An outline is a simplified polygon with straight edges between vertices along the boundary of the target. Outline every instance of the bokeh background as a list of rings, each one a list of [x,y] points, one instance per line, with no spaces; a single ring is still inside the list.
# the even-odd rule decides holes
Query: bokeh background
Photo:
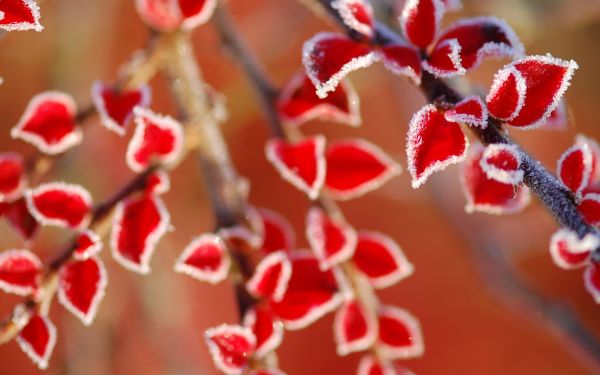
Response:
[[[426,342],[425,356],[404,363],[418,374],[600,374],[600,355],[596,341],[600,339],[600,309],[583,289],[580,271],[564,272],[553,265],[547,251],[550,234],[558,227],[546,211],[535,201],[522,213],[507,217],[489,217],[482,214],[467,215],[455,166],[433,177],[421,190],[412,190],[407,172],[375,192],[340,205],[356,228],[378,230],[395,237],[417,269],[413,276],[381,294],[383,301],[408,309],[421,320]],[[232,286],[226,281],[217,286],[206,285],[172,271],[174,259],[193,236],[211,229],[213,220],[195,160],[189,159],[173,172],[172,190],[165,197],[175,229],[163,239],[153,259],[151,275],[141,276],[125,270],[112,260],[107,249],[102,253],[111,280],[94,326],[87,328],[56,303],[50,314],[59,331],[58,344],[46,374],[216,374],[202,337],[205,328],[237,319]],[[147,31],[137,17],[131,0],[46,0],[42,6],[43,33],[16,32],[3,36],[0,42],[0,75],[6,80],[0,88],[0,149],[34,153],[32,147],[10,139],[9,130],[18,120],[31,95],[51,88],[70,92],[82,107],[90,103],[90,86],[95,79],[113,82],[121,63],[146,41]],[[511,135],[553,171],[560,155],[580,132],[598,138],[600,8],[599,0],[464,0],[464,10],[446,16],[445,25],[460,16],[493,14],[506,19],[517,31],[530,54],[546,54],[577,61],[580,65],[567,95],[572,121],[567,131],[511,131]],[[194,32],[197,56],[208,82],[226,96],[230,117],[222,127],[239,173],[252,181],[251,203],[281,212],[294,224],[300,246],[307,246],[302,229],[308,202],[300,192],[281,180],[265,159],[263,149],[268,133],[254,92],[220,45],[210,22]],[[363,127],[356,129],[317,121],[304,127],[307,133],[325,133],[329,139],[362,137],[376,143],[405,166],[405,137],[410,116],[425,102],[415,87],[377,66],[350,75],[361,97]],[[239,28],[278,85],[300,69],[302,43],[316,32],[333,28],[293,0],[229,1]],[[83,145],[60,158],[47,180],[58,179],[87,186],[98,202],[109,195],[131,176],[123,158],[127,140],[105,130],[95,118],[86,123]],[[279,354],[281,368],[291,374],[354,374],[360,356],[336,357],[330,315],[304,331],[286,333]],[[40,374],[14,342],[0,347],[0,374]],[[63,230],[45,228],[32,248],[46,260],[71,236]],[[164,78],[153,80],[153,110],[176,114]],[[486,93],[494,73],[504,62],[490,61],[467,76]],[[0,227],[0,247],[4,249],[26,246],[2,223]],[[0,313],[4,317],[20,299],[1,294]]]

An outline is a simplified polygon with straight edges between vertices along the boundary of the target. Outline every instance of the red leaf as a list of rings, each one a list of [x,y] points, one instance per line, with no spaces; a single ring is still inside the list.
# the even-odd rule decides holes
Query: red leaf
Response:
[[[75,121],[75,116],[77,111],[75,103],[71,96],[64,93],[53,91],[38,94],[32,98],[17,125],[14,126],[11,131],[11,136],[16,139],[21,139],[35,146],[42,152],[53,155],[61,153],[81,142],[82,136],[81,130],[77,125]]]
[[[143,21],[154,29],[165,32],[173,31],[180,27],[184,29],[190,30],[204,23],[211,17],[216,5],[216,0],[136,0],[136,8]]]
[[[92,99],[96,109],[100,116],[102,125],[120,135],[124,135],[129,124],[133,116],[133,109],[137,106],[145,107],[149,105],[151,100],[151,92],[149,86],[142,86],[136,89],[129,89],[125,90],[115,89],[113,86],[107,85],[100,81],[95,81],[92,87]]]
[[[412,188],[417,188],[423,184],[432,173],[443,170],[449,165],[458,163],[464,160],[468,146],[468,140],[457,123],[447,121],[442,113],[438,111],[434,105],[427,105],[414,115],[410,123],[407,139],[407,146],[408,168],[412,176]]]
[[[569,270],[579,268],[587,264],[593,251],[600,245],[600,240],[594,234],[587,234],[584,238],[580,239],[576,233],[566,228],[562,228],[553,234],[550,241],[550,253],[553,261],[558,267]]]
[[[86,325],[90,325],[96,316],[98,307],[104,296],[108,280],[104,265],[98,257],[94,256],[86,260],[69,262],[60,269],[59,278],[58,296],[60,303],[78,318]]]
[[[323,32],[316,35],[304,44],[303,51],[303,64],[309,77],[316,88],[316,94],[321,98],[325,98],[329,92],[334,91],[340,82],[346,75],[355,70],[369,66],[377,60],[378,56],[368,45],[355,42],[352,40],[340,34]]]
[[[590,178],[588,185],[594,185],[600,182],[600,147],[596,141],[584,135],[580,134],[576,136],[576,140],[575,145],[582,147],[586,144],[592,155],[592,170]]]
[[[376,288],[385,288],[395,284],[413,273],[413,267],[395,241],[389,237],[376,232],[362,231],[358,233],[358,240],[353,258],[353,263],[369,280],[372,286]]]
[[[463,189],[467,199],[467,204],[465,208],[466,212],[483,212],[496,215],[514,213],[523,209],[529,202],[530,195],[528,189],[522,185],[516,186],[499,182],[489,178],[481,167],[481,159],[483,155],[484,149],[479,143],[472,146],[472,150],[464,164],[462,174]]]
[[[600,224],[600,194],[596,193],[587,193],[580,202],[578,206],[578,210],[582,215],[584,219],[587,223],[591,225],[595,225]]]
[[[391,362],[381,362],[377,360],[373,355],[368,354],[363,356],[361,360],[357,371],[357,375],[416,375],[411,371],[402,367],[398,367],[394,366]]]
[[[57,337],[56,328],[52,322],[46,317],[35,314],[30,318],[28,323],[20,332],[16,339],[20,347],[40,369],[46,369],[48,366],[48,362],[55,346]]]
[[[291,251],[295,244],[295,236],[294,231],[290,223],[280,214],[268,209],[261,208],[257,210],[262,221],[263,233],[262,251],[267,254],[280,250]]]
[[[374,32],[373,27],[373,11],[369,2],[361,0],[335,0],[331,3],[331,7],[337,10],[342,20],[347,27],[369,38],[373,36]]]
[[[145,192],[149,194],[156,195],[161,195],[167,193],[170,189],[170,178],[167,172],[163,170],[156,170],[147,177],[146,184]]]
[[[439,78],[448,78],[460,75],[464,75],[466,71],[465,67],[462,65],[461,54],[462,49],[457,39],[446,39],[436,47],[427,60],[423,61],[423,68],[427,71]]]
[[[497,77],[507,70],[516,70],[521,74],[525,82],[526,87],[524,104],[518,113],[515,117],[507,121],[509,125],[522,128],[533,128],[543,125],[546,120],[558,105],[564,93],[570,84],[570,80],[574,72],[578,67],[577,63],[573,61],[565,61],[547,55],[545,56],[529,56],[509,64],[498,73]]]
[[[22,192],[27,183],[26,177],[24,173],[24,162],[22,156],[16,153],[8,152],[0,154],[0,202],[11,202],[21,197],[22,196]]]
[[[587,267],[583,274],[584,282],[585,287],[592,297],[596,303],[600,303],[600,265],[596,262],[592,261]]]
[[[420,85],[422,76],[421,59],[418,51],[413,46],[398,44],[389,44],[380,48],[378,52],[386,68],[396,75],[404,76],[412,81],[415,85]]]
[[[524,53],[524,48],[512,28],[508,25],[504,21],[494,17],[477,17],[473,18],[460,20],[445,30],[438,40],[431,54],[430,64],[436,65],[436,59],[443,58],[443,53],[439,54],[444,49],[445,41],[455,40],[459,46],[459,55],[460,65],[465,69],[471,69],[479,65],[484,58],[520,58]]]
[[[217,368],[227,374],[233,375],[242,374],[245,369],[252,354],[255,349],[256,340],[250,329],[235,325],[222,324],[220,326],[208,329],[205,334],[205,339],[210,351],[213,360]]]
[[[152,164],[156,163],[167,165],[176,161],[179,157],[183,148],[183,139],[184,135],[182,126],[179,122],[168,116],[161,116],[147,109],[136,107],[134,111],[136,126],[135,132],[128,146],[126,157],[128,166],[135,172],[139,173]]]
[[[343,356],[355,352],[366,350],[372,346],[377,338],[377,323],[374,317],[370,315],[359,301],[353,300],[347,300],[338,310],[335,316],[334,325],[334,333],[337,346],[337,353]]]
[[[351,258],[355,250],[357,241],[357,236],[355,230],[349,225],[331,218],[321,209],[317,207],[314,207],[309,210],[306,220],[306,235],[309,243],[316,257],[319,261],[319,265],[322,270],[327,270]]]
[[[400,21],[404,36],[415,46],[423,50],[432,43],[439,33],[440,24],[444,11],[444,3],[440,0],[407,0],[404,6],[404,8],[400,17]]]
[[[562,183],[569,189],[578,196],[580,196],[583,190],[589,186],[593,171],[593,155],[588,145],[584,143],[580,145],[575,145],[568,149],[560,158],[557,165],[557,174]]]
[[[519,169],[521,161],[521,156],[519,150],[515,145],[501,144],[490,144],[485,148],[480,161],[480,166],[488,178],[502,183],[516,185],[520,183],[523,179],[523,171]]]
[[[304,139],[297,143],[288,143],[283,140],[277,139],[272,139],[268,141],[265,151],[267,159],[273,164],[284,180],[288,181],[298,189],[307,193],[311,199],[315,199],[318,195],[324,183],[326,171],[326,162],[324,156],[325,138],[320,135]]]
[[[110,242],[113,257],[123,266],[132,271],[142,274],[146,274],[150,272],[149,262],[158,242],[166,232],[169,226],[170,216],[163,203],[157,196],[145,196],[131,198],[121,202],[117,205],[114,215]]]
[[[508,121],[514,119],[520,112],[524,105],[527,89],[527,83],[520,71],[513,67],[509,67],[499,71],[495,76],[489,93],[486,99],[489,113],[496,118],[501,120]]]
[[[37,233],[39,228],[39,224],[31,214],[24,198],[22,198],[17,201],[10,204],[9,205],[4,215],[9,224],[26,240],[31,240]]]
[[[379,340],[381,351],[385,354],[387,358],[394,359],[398,358],[401,359],[417,357],[422,355],[424,351],[424,345],[420,325],[416,318],[406,311],[395,307],[387,306],[382,308],[379,314]]]
[[[487,128],[488,112],[486,107],[482,100],[477,96],[469,96],[458,103],[451,109],[445,112],[445,118],[447,121],[466,124],[483,129]]]
[[[38,257],[33,253],[28,250],[9,250],[0,253],[0,289],[6,292],[24,296],[29,295],[36,291],[38,287],[43,266]]]
[[[86,228],[90,220],[90,213],[92,206],[92,199],[90,193],[80,185],[68,184],[60,182],[53,182],[39,185],[36,187],[27,191],[25,195],[27,206],[33,217],[43,225],[48,225],[78,229]]]
[[[43,31],[43,26],[39,23],[40,15],[38,5],[32,0],[3,0],[0,4],[0,28],[7,31],[28,30]]]
[[[318,261],[308,252],[293,253],[291,258],[292,264],[292,273],[285,296],[280,302],[271,302],[272,309],[283,321],[286,328],[292,330],[303,329],[338,307],[342,301],[342,297],[338,290],[338,282],[335,275],[332,271],[320,271]]]
[[[103,246],[102,241],[97,234],[90,230],[86,230],[78,235],[76,242],[77,246],[73,253],[73,257],[77,260],[86,260],[100,252]]]
[[[295,75],[283,88],[277,102],[278,110],[281,117],[284,121],[293,125],[298,126],[306,122],[316,119],[324,121],[331,121],[352,126],[359,126],[361,122],[359,107],[359,98],[351,84],[347,81],[342,81],[327,97],[322,99],[317,96],[315,86],[305,73],[302,72]]]
[[[251,329],[256,339],[256,346],[254,354],[258,359],[264,357],[275,350],[281,344],[283,337],[283,324],[278,319],[269,306],[263,306],[257,305],[248,311],[244,317],[243,321],[243,325]]]
[[[178,0],[179,7],[183,17],[182,28],[188,30],[194,29],[198,26],[207,22],[213,14],[217,4],[217,0]]]
[[[401,172],[400,166],[380,149],[372,143],[359,139],[348,140],[335,142],[329,146],[326,152],[327,170],[325,184],[335,198],[344,200],[360,196],[381,186]]]
[[[292,269],[291,263],[284,251],[277,251],[266,256],[257,266],[253,276],[246,284],[248,291],[253,295],[259,298],[269,299],[275,301],[281,301],[286,291],[291,275]]]
[[[181,273],[186,274],[198,280],[215,284],[227,278],[231,263],[227,249],[220,237],[213,234],[205,234],[195,238],[184,250],[176,262],[175,271]]]

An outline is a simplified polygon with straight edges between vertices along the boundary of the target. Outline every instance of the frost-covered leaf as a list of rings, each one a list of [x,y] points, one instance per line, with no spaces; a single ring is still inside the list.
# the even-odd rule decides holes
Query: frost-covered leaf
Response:
[[[451,109],[445,112],[445,118],[447,121],[467,124],[471,126],[483,129],[487,128],[488,112],[486,107],[482,100],[477,96],[469,96],[458,103]]]
[[[480,161],[480,166],[488,178],[502,183],[516,185],[520,183],[523,179],[523,171],[519,169],[521,162],[521,155],[518,149],[515,145],[503,144],[490,144],[485,148]]]
[[[0,253],[0,289],[6,292],[23,296],[31,294],[38,288],[42,271],[42,263],[35,254],[28,250],[8,250]]]
[[[316,94],[321,98],[325,98],[329,92],[334,91],[340,82],[346,75],[355,70],[369,66],[378,60],[378,55],[366,44],[356,42],[340,34],[327,32],[323,32],[316,35],[305,43],[303,49],[303,63],[307,74],[316,88]]]
[[[336,309],[342,301],[342,296],[338,289],[338,282],[333,271],[322,271],[316,258],[306,251],[302,251],[291,254],[292,273],[286,293],[280,302],[270,302],[275,314],[281,318],[286,328],[292,330],[302,329],[313,323],[328,313]]]
[[[385,288],[395,284],[401,280],[411,275],[414,269],[412,265],[405,256],[400,247],[394,240],[389,237],[377,232],[362,231],[358,233],[358,239],[355,251],[352,259],[355,266],[366,276],[373,287],[378,288]]]
[[[167,231],[170,220],[170,216],[161,199],[155,196],[142,195],[138,197],[130,198],[121,202],[116,206],[113,221],[110,241],[112,255],[120,264],[129,270],[143,274],[150,273],[149,262],[158,242]]]
[[[376,189],[401,172],[401,167],[377,146],[361,139],[352,139],[348,140],[337,141],[329,145],[326,152],[327,171],[325,185],[335,198],[344,200],[354,198]]]
[[[278,111],[281,117],[284,121],[293,125],[298,126],[306,122],[316,119],[324,121],[331,121],[352,126],[360,126],[361,120],[359,109],[359,97],[349,81],[344,80],[323,99],[317,96],[315,86],[305,73],[302,72],[295,75],[283,88],[278,98],[277,105]]]
[[[499,71],[495,76],[489,93],[486,99],[488,109],[490,114],[494,117],[501,120],[506,121],[512,120],[519,114],[525,102],[527,87],[526,81],[520,71],[513,67],[508,67]]]
[[[183,17],[182,28],[188,30],[194,29],[198,26],[207,22],[213,14],[217,4],[217,0],[178,0],[180,10]]]
[[[481,159],[483,155],[484,149],[479,143],[472,146],[468,157],[463,166],[462,173],[463,190],[468,201],[464,209],[468,212],[481,212],[498,215],[514,213],[520,211],[529,203],[530,197],[529,190],[522,185],[515,186],[511,184],[502,183],[489,178],[481,167]]]
[[[165,32],[173,31],[178,28],[190,30],[206,22],[212,16],[218,0],[136,0],[136,8],[143,21],[151,27],[157,30]]]
[[[292,268],[291,263],[285,251],[276,251],[263,258],[256,268],[253,275],[246,285],[249,292],[256,297],[278,301],[282,299],[286,291],[291,276]]]
[[[351,258],[355,250],[357,241],[356,231],[348,224],[337,220],[328,216],[321,208],[314,207],[309,210],[306,220],[306,235],[309,243],[317,259],[322,270],[327,270],[342,262]]]
[[[135,133],[130,141],[127,149],[126,158],[128,166],[135,172],[139,173],[152,164],[157,163],[164,165],[168,165],[176,161],[179,157],[183,149],[183,127],[179,122],[168,116],[162,116],[142,107],[135,107],[134,111],[136,126]]]
[[[80,185],[68,184],[60,182],[52,182],[39,185],[36,187],[27,191],[25,195],[27,206],[32,215],[43,225],[48,225],[78,229],[82,229],[86,227],[91,219],[90,215],[92,207],[92,199],[90,193]]]
[[[400,17],[400,23],[405,37],[415,46],[421,49],[425,49],[435,40],[439,33],[441,20],[444,12],[444,5],[442,0],[407,0]]]
[[[588,185],[594,185],[600,183],[600,145],[593,139],[582,134],[578,134],[576,137],[575,145],[582,147],[586,144],[591,152],[592,156],[592,171]]]
[[[337,353],[343,356],[355,352],[366,350],[373,345],[377,337],[377,322],[374,316],[367,311],[360,301],[352,299],[344,302],[336,313],[334,321],[334,335],[337,347]]]
[[[108,277],[103,263],[98,257],[94,256],[84,260],[70,262],[61,267],[59,273],[58,296],[60,303],[78,318],[86,325],[90,325],[93,321],[96,315],[99,304],[103,299],[108,281]]]
[[[21,330],[16,340],[20,347],[35,364],[41,369],[46,369],[51,355],[55,347],[57,335],[56,328],[52,322],[47,317],[35,314],[30,317],[28,324]]]
[[[198,280],[215,284],[227,278],[231,264],[226,246],[220,237],[214,234],[203,234],[192,240],[179,257],[175,266],[175,270],[180,273],[186,274]]]
[[[334,0],[331,4],[332,7],[337,10],[344,24],[351,29],[369,38],[372,37],[374,32],[373,27],[373,10],[368,0]]]
[[[379,342],[382,352],[389,358],[398,359],[402,359],[418,357],[422,355],[424,351],[424,344],[420,325],[417,319],[410,313],[402,309],[390,306],[385,306],[380,309],[378,320],[379,328]]]
[[[96,109],[100,116],[102,125],[120,135],[124,135],[133,116],[133,110],[136,106],[145,107],[149,105],[151,100],[151,92],[149,86],[142,86],[138,88],[121,90],[109,85],[107,85],[100,81],[95,81],[92,87],[92,99]]]
[[[378,53],[386,68],[395,74],[409,78],[415,85],[420,85],[422,76],[421,59],[418,51],[412,46],[400,44],[388,44],[379,48]]]
[[[283,325],[268,305],[256,305],[245,314],[243,321],[243,325],[251,329],[256,339],[256,346],[254,355],[259,358],[261,358],[273,351],[281,344],[283,337]]]
[[[235,375],[242,374],[246,368],[249,360],[255,350],[256,338],[250,329],[236,325],[223,324],[205,331],[205,340],[210,351],[213,361],[218,369],[229,375]]]
[[[583,274],[584,282],[585,287],[592,297],[596,303],[600,303],[600,264],[594,261],[592,261],[587,267]]]
[[[27,179],[24,172],[24,161],[21,155],[13,152],[0,153],[0,202],[11,202],[21,197],[24,189],[27,183]]]
[[[170,189],[170,178],[167,172],[159,169],[150,174],[146,179],[146,183],[145,192],[149,194],[157,195],[161,195],[167,193]]]
[[[575,145],[568,149],[560,158],[557,165],[557,174],[562,183],[576,195],[580,195],[584,189],[588,187],[593,173],[593,154],[588,145],[584,143],[585,144]]]
[[[262,222],[263,233],[262,250],[264,253],[268,254],[276,251],[283,250],[288,252],[292,250],[295,244],[295,235],[292,227],[285,217],[274,211],[267,209],[261,208],[257,210]]]
[[[34,0],[3,0],[0,4],[0,28],[7,31],[28,30],[42,31],[43,27],[40,23],[40,14],[38,6]]]
[[[446,39],[436,47],[427,60],[423,61],[423,68],[427,71],[439,78],[448,78],[465,74],[467,69],[462,65],[461,52],[461,47],[457,39]]]
[[[468,140],[457,123],[447,121],[442,113],[438,111],[434,105],[427,105],[414,115],[410,123],[407,139],[407,150],[408,168],[411,174],[413,188],[417,188],[423,184],[432,173],[443,170],[449,165],[464,161],[468,146]]]
[[[76,240],[76,247],[73,253],[73,257],[77,260],[85,260],[97,254],[101,251],[103,244],[101,239],[97,234],[90,230],[86,230],[79,234]]]
[[[53,155],[63,152],[81,142],[82,136],[81,130],[77,125],[75,121],[75,116],[77,111],[75,103],[71,96],[61,92],[51,91],[38,94],[31,99],[24,113],[17,124],[11,130],[11,136],[16,139],[20,139],[29,143],[36,147],[42,152]]]
[[[37,233],[40,226],[37,220],[32,216],[24,197],[12,203],[3,203],[6,205],[3,215],[12,228],[18,232],[18,234],[26,240],[31,240]]]
[[[311,199],[315,199],[318,195],[324,183],[326,171],[326,163],[324,155],[325,143],[325,138],[320,135],[302,140],[296,143],[288,143],[284,140],[276,139],[269,140],[265,150],[267,159],[272,163],[283,178],[300,190],[308,194]]]
[[[593,251],[600,245],[600,239],[596,236],[592,234],[588,234],[584,238],[580,238],[576,233],[566,228],[562,228],[553,234],[550,241],[550,253],[553,261],[558,267],[569,270],[579,268],[587,264]]]
[[[581,214],[586,222],[591,225],[596,225],[600,224],[600,193],[588,193],[583,196],[578,206],[578,210]]]

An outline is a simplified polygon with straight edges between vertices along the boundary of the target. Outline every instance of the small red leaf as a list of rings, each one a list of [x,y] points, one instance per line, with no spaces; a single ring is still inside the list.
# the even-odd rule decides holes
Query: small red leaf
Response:
[[[338,141],[330,144],[326,152],[327,170],[325,184],[335,198],[344,200],[354,198],[376,189],[401,172],[401,167],[378,147],[371,143],[360,139]]]
[[[0,202],[11,202],[21,197],[22,196],[22,192],[27,183],[26,177],[24,173],[24,161],[20,154],[9,152],[0,154]]]
[[[489,113],[496,118],[501,120],[508,121],[514,119],[520,112],[524,105],[527,89],[527,83],[520,71],[513,67],[509,67],[499,71],[495,76],[489,93],[486,99]]]
[[[162,116],[141,107],[135,107],[134,111],[136,126],[135,132],[128,146],[126,157],[128,166],[135,172],[139,173],[152,164],[156,163],[167,165],[175,162],[180,155],[183,148],[183,130],[182,126],[179,122],[168,116]]]
[[[284,121],[293,125],[298,126],[306,122],[316,119],[324,121],[332,121],[353,126],[359,126],[361,122],[359,107],[359,98],[351,84],[347,81],[342,81],[327,97],[322,99],[317,96],[315,86],[305,73],[302,72],[297,74],[284,86],[278,99],[277,105],[279,113]]]
[[[6,292],[24,296],[31,294],[36,291],[39,285],[39,280],[42,270],[42,263],[35,254],[28,250],[10,250],[0,253],[0,289]]]
[[[30,101],[18,124],[13,127],[11,131],[11,137],[21,139],[37,147],[40,151],[50,155],[61,153],[81,142],[82,136],[81,129],[76,125],[75,118],[77,109],[73,98],[67,94],[54,91],[39,94],[33,97]]]
[[[222,324],[220,326],[208,329],[205,334],[205,339],[210,351],[213,361],[218,369],[229,375],[235,375],[242,374],[246,367],[250,358],[255,350],[256,339],[250,329],[235,325]]]
[[[145,192],[149,194],[156,195],[161,195],[167,193],[170,189],[170,178],[167,172],[163,170],[157,170],[152,173],[147,177],[146,184]]]
[[[0,4],[0,28],[7,31],[28,30],[43,31],[43,26],[39,23],[40,15],[39,8],[34,0],[3,0]]]
[[[430,45],[438,35],[441,21],[444,11],[444,3],[440,0],[407,0],[404,6],[400,19],[401,26],[405,37],[415,46],[423,50]]]
[[[579,268],[587,264],[593,251],[600,245],[600,241],[597,236],[590,234],[581,239],[576,233],[566,228],[562,228],[553,234],[550,241],[550,252],[553,262],[559,267],[567,270]]]
[[[211,16],[216,6],[216,0],[136,0],[136,8],[143,21],[154,29],[165,32],[173,31],[180,27],[187,30],[192,29],[206,22]]]
[[[581,194],[583,190],[589,186],[593,171],[593,155],[588,145],[584,143],[580,145],[575,145],[568,149],[560,158],[557,165],[557,174],[563,184],[574,193],[577,195]]]
[[[306,220],[306,235],[310,245],[316,257],[319,261],[319,265],[322,270],[327,270],[338,264],[351,258],[356,248],[357,236],[355,231],[351,226],[346,223],[339,222],[332,218],[328,217],[326,213],[318,207],[314,207],[309,210]]]
[[[448,78],[465,74],[466,70],[462,63],[461,54],[462,48],[457,39],[445,39],[442,43],[438,44],[427,60],[423,61],[423,68],[427,71],[439,78]]]
[[[261,208],[257,210],[262,221],[263,233],[262,251],[267,254],[280,250],[291,251],[295,244],[295,236],[294,231],[290,223],[280,214],[268,209]]]
[[[149,105],[151,100],[151,92],[149,86],[142,86],[136,89],[129,89],[125,90],[115,89],[113,86],[107,85],[100,81],[95,81],[92,87],[92,99],[96,109],[100,116],[102,125],[120,135],[124,135],[129,124],[133,116],[133,109],[137,106],[145,107]]]
[[[576,137],[575,145],[582,147],[586,144],[592,155],[592,170],[590,178],[588,185],[594,185],[600,182],[600,147],[596,141],[579,133]]]
[[[207,22],[213,14],[217,4],[217,0],[178,0],[180,10],[183,17],[182,28],[188,30],[194,29],[198,26]]]
[[[25,195],[27,206],[32,215],[43,225],[48,225],[78,229],[82,229],[88,226],[90,218],[90,213],[92,206],[92,199],[90,193],[80,185],[68,184],[60,182],[52,182],[43,184],[27,191]]]
[[[515,213],[521,210],[529,203],[530,197],[529,190],[522,185],[516,186],[499,182],[489,178],[481,167],[481,159],[483,155],[484,149],[479,143],[471,147],[472,150],[464,164],[462,172],[462,180],[464,192],[467,199],[467,203],[465,209],[468,213],[475,212],[482,212],[495,215]]]
[[[76,248],[73,253],[73,257],[77,260],[86,260],[91,257],[97,254],[101,251],[103,245],[101,239],[97,234],[90,230],[86,230],[77,236],[76,243]]]
[[[397,359],[401,359],[417,357],[422,355],[424,351],[424,345],[420,325],[417,319],[405,310],[395,307],[387,306],[382,308],[379,314],[379,341],[382,352],[389,358]]]
[[[215,284],[227,278],[231,263],[226,246],[220,237],[213,234],[205,234],[195,238],[184,250],[176,262],[175,267],[175,271],[181,273],[186,274],[198,280]]]
[[[119,203],[115,209],[110,242],[113,257],[123,266],[132,271],[142,274],[146,274],[150,272],[149,262],[158,242],[166,232],[169,226],[170,216],[163,203],[158,197],[145,195],[135,198],[130,198]]]
[[[355,42],[352,40],[340,34],[323,32],[316,35],[304,44],[303,51],[303,64],[309,77],[316,88],[316,94],[321,98],[325,98],[329,92],[334,91],[342,79],[352,71],[369,66],[377,60],[378,56],[368,45]]]
[[[447,121],[467,124],[471,126],[483,129],[487,128],[488,112],[486,107],[482,100],[477,96],[469,96],[458,103],[451,109],[445,112],[445,118]]]
[[[256,348],[254,354],[257,358],[261,358],[272,352],[281,344],[283,337],[283,324],[278,319],[269,306],[255,306],[246,313],[243,320],[243,325],[251,329],[256,339]]]
[[[58,296],[60,303],[78,318],[86,325],[90,325],[93,321],[96,315],[99,304],[103,299],[108,281],[108,279],[103,262],[98,257],[94,256],[86,260],[69,262],[60,269],[59,278]]]
[[[600,194],[596,193],[587,193],[580,202],[578,206],[578,210],[582,215],[584,219],[587,223],[591,225],[595,225],[600,224]]]
[[[412,176],[412,188],[417,188],[423,184],[432,173],[445,169],[449,165],[464,161],[468,146],[468,140],[457,123],[447,121],[442,113],[438,111],[434,105],[427,105],[414,115],[410,123],[407,139],[407,146],[408,168]]]
[[[516,185],[520,183],[523,179],[523,171],[519,169],[521,161],[521,153],[515,145],[501,144],[490,144],[485,148],[480,161],[480,166],[488,178],[502,183]]]
[[[343,300],[338,288],[338,282],[333,271],[321,271],[316,258],[306,251],[301,252],[292,253],[291,259],[292,263],[292,273],[285,296],[280,302],[270,302],[275,314],[281,318],[286,328],[292,330],[302,329],[306,327],[337,308]]]
[[[378,360],[373,356],[369,354],[363,356],[361,360],[357,371],[357,375],[415,375],[413,372],[405,368],[401,367],[394,366],[391,362],[386,361],[382,362]]]
[[[376,232],[362,231],[358,233],[358,240],[353,258],[353,263],[369,280],[373,287],[378,288],[385,288],[395,284],[413,273],[413,266],[407,259],[401,249],[396,242],[389,237]]]
[[[288,283],[290,279],[292,270],[290,261],[287,256],[286,252],[282,251],[277,251],[266,256],[257,266],[253,276],[246,284],[248,291],[256,297],[268,299],[275,301],[281,301],[287,289]]]
[[[366,350],[373,345],[377,337],[377,323],[374,317],[370,315],[359,301],[353,300],[348,300],[339,308],[335,316],[334,323],[334,333],[337,346],[337,353],[343,356],[355,352]]]
[[[26,240],[30,240],[37,234],[39,227],[39,223],[31,214],[24,198],[22,198],[14,202],[9,204],[4,213],[4,215],[8,223]]]
[[[413,46],[398,44],[389,44],[380,48],[378,52],[386,68],[396,75],[404,76],[412,81],[415,85],[420,85],[422,76],[421,59],[418,51]]]
[[[272,139],[268,141],[265,151],[267,159],[272,163],[283,178],[300,190],[306,192],[311,199],[315,199],[318,195],[324,183],[326,171],[326,163],[324,155],[325,143],[325,138],[320,135],[304,139],[297,143],[288,143],[279,139]]]
[[[47,317],[36,314],[30,317],[29,321],[19,334],[16,339],[20,347],[40,369],[46,369],[48,366],[48,362],[55,346],[57,337],[56,328],[52,322]]]
[[[369,38],[372,38],[374,32],[373,27],[373,11],[369,2],[361,0],[334,0],[331,4],[332,8],[336,9],[345,25],[351,29]]]

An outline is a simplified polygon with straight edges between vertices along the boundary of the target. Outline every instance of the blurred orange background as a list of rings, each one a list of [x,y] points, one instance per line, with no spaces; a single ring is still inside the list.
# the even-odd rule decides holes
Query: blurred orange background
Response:
[[[553,308],[558,305],[573,316],[595,340],[600,340],[599,308],[583,288],[580,271],[564,272],[553,265],[547,251],[550,234],[558,227],[536,200],[521,214],[505,217],[465,214],[456,166],[433,177],[421,190],[412,190],[407,173],[360,199],[340,204],[355,228],[383,231],[398,241],[416,268],[414,276],[379,294],[386,303],[406,308],[420,319],[427,344],[424,357],[402,363],[419,374],[600,374],[600,354],[597,347],[581,347],[574,338],[575,330],[558,328],[548,317],[563,316]],[[173,272],[173,261],[192,237],[212,228],[213,219],[195,160],[191,157],[173,172],[172,190],[165,197],[174,229],[161,242],[151,264],[153,273],[144,277],[125,270],[113,261],[106,247],[102,254],[109,271],[109,286],[95,323],[88,329],[56,303],[51,309],[51,319],[58,325],[58,343],[46,374],[217,374],[202,338],[205,329],[223,322],[236,323],[237,317],[232,286],[228,281],[212,287]],[[6,80],[0,89],[1,150],[17,150],[29,155],[34,149],[9,137],[9,129],[17,122],[30,97],[41,91],[56,89],[71,93],[82,107],[90,103],[90,87],[95,79],[113,82],[121,63],[146,41],[147,31],[136,15],[132,1],[47,0],[41,5],[43,32],[11,32],[0,40],[0,75]],[[530,54],[550,54],[566,59],[574,59],[581,65],[566,96],[573,118],[566,132],[543,130],[510,133],[552,171],[560,154],[569,147],[578,132],[600,139],[598,127],[600,4],[597,0],[464,0],[464,10],[446,16],[445,25],[458,17],[491,14],[504,18],[515,28]],[[193,32],[198,60],[209,83],[226,96],[230,117],[222,127],[238,171],[252,182],[251,204],[282,212],[295,226],[300,246],[306,246],[303,225],[308,202],[300,192],[281,180],[265,159],[263,149],[269,134],[254,93],[243,75],[222,48],[210,22]],[[316,32],[332,28],[294,0],[229,1],[240,31],[279,85],[301,68],[301,45]],[[328,123],[311,123],[304,128],[307,133],[325,133],[329,139],[361,137],[376,143],[405,166],[405,137],[410,116],[425,103],[416,88],[377,66],[350,75],[361,97],[363,127],[356,129]],[[48,180],[59,179],[87,186],[97,202],[107,197],[131,176],[123,158],[128,137],[121,138],[101,127],[95,118],[85,125],[83,145],[60,158]],[[304,331],[287,332],[279,352],[280,366],[289,374],[354,374],[360,356],[336,357],[330,315]],[[14,341],[0,348],[0,374],[40,374]],[[32,249],[46,260],[71,236],[63,230],[45,228]],[[176,115],[165,79],[159,77],[153,81],[153,110]],[[495,71],[506,62],[490,61],[467,76],[486,93]],[[0,247],[6,249],[25,245],[3,222],[0,226]],[[2,294],[0,298],[0,316],[5,316],[20,299]]]

